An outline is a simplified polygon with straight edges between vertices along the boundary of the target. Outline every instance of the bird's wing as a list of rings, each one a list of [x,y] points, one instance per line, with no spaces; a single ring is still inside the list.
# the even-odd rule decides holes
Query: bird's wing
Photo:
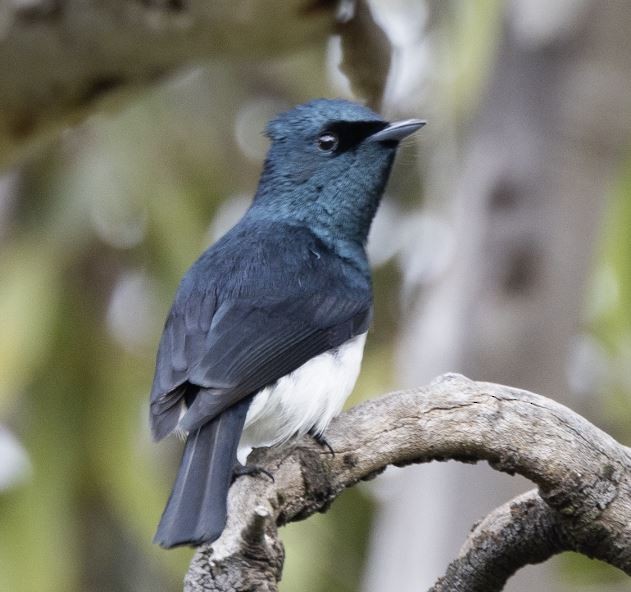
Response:
[[[151,406],[151,427],[155,438],[160,439],[172,431],[179,418],[180,402],[187,392],[188,385],[187,380],[190,370],[203,356],[206,350],[204,345],[216,308],[216,297],[212,287],[205,290],[188,290],[184,299],[176,299],[167,317],[161,338],[156,359],[156,366],[150,398]]]
[[[151,406],[153,434],[159,439],[174,428],[179,416],[179,406],[174,405],[193,387],[196,395],[182,421],[180,426],[190,431],[198,428],[238,401],[296,369],[314,356],[339,346],[349,339],[366,331],[370,322],[371,298],[369,291],[356,298],[347,291],[334,294],[318,294],[280,299],[242,298],[224,302],[215,310],[209,323],[207,310],[202,306],[191,306],[203,317],[203,321],[194,322],[194,313],[170,314],[160,346]]]

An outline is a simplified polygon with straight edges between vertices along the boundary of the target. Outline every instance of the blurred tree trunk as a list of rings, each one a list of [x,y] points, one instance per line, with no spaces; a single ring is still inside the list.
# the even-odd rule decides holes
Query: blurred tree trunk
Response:
[[[400,349],[400,374],[407,385],[422,384],[444,371],[462,372],[474,378],[512,385],[556,396],[579,412],[577,401],[570,401],[566,372],[569,349],[580,325],[584,296],[607,194],[628,144],[631,119],[631,46],[627,37],[631,22],[631,4],[626,0],[561,2],[553,4],[537,0],[508,1],[495,64],[467,143],[453,202],[453,221],[457,242],[451,268],[422,298],[407,325]],[[406,469],[405,473],[393,472],[377,518],[365,591],[393,590],[400,592],[426,590],[461,545],[472,522],[528,486],[524,481],[497,475],[486,467],[449,464]],[[548,568],[515,578],[508,590],[562,590],[544,576]]]

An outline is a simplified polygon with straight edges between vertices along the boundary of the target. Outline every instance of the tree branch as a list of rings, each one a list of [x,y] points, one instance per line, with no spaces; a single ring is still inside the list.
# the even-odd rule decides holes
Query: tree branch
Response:
[[[631,575],[631,458],[628,449],[564,406],[542,396],[505,386],[474,382],[458,375],[444,375],[427,387],[391,394],[358,406],[334,420],[326,436],[336,452],[335,457],[309,439],[299,440],[294,446],[255,450],[250,460],[275,474],[275,481],[254,477],[240,477],[230,491],[228,524],[221,538],[211,546],[202,546],[195,555],[185,581],[187,592],[231,590],[276,590],[282,572],[283,552],[276,527],[326,509],[342,490],[383,471],[390,464],[399,466],[435,460],[486,461],[499,471],[522,474],[539,486],[538,493],[530,492],[497,509],[474,530],[460,554],[432,590],[499,591],[507,579],[522,565],[544,560],[561,550],[573,549],[615,565]]]
[[[77,123],[103,106],[103,99],[109,98],[108,106],[120,106],[136,96],[138,91],[179,68],[215,57],[267,57],[297,49],[313,42],[321,42],[334,32],[341,36],[343,48],[343,68],[358,96],[377,107],[385,85],[390,63],[390,46],[386,36],[375,22],[365,0],[340,1],[336,0],[275,0],[266,2],[219,0],[210,3],[193,0],[118,0],[111,2],[76,0],[27,0],[7,3],[0,15],[0,169],[16,162],[69,124]]]
[[[99,106],[100,100],[116,90],[118,104],[136,95],[138,90],[178,68],[215,57],[268,56],[302,47],[313,41],[322,41],[334,31],[336,1],[310,0],[274,0],[266,2],[225,0],[202,2],[195,0],[114,0],[107,2],[92,0],[29,0],[2,3],[0,9],[0,168],[12,164],[67,125],[82,120]]]
[[[429,592],[449,592],[464,590],[468,592],[494,592],[501,591],[509,577],[524,565],[539,563],[562,551],[574,549],[563,537],[563,522],[555,511],[543,501],[535,489],[517,497],[492,512],[473,529],[459,555],[448,567],[445,576],[441,577]]]

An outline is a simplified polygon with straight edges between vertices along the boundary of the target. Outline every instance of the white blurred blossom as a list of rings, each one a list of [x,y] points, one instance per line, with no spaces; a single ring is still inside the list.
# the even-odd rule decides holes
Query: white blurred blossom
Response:
[[[106,320],[109,333],[126,349],[133,352],[152,345],[156,327],[160,325],[157,300],[155,296],[156,289],[152,280],[142,271],[131,271],[121,274],[112,292],[108,308]]]
[[[235,119],[235,136],[237,144],[246,157],[257,162],[263,161],[269,145],[269,141],[263,133],[266,123],[288,107],[286,103],[273,98],[257,98],[244,103],[239,110]]]
[[[404,235],[403,248],[397,257],[403,274],[403,290],[404,296],[415,291],[419,287],[436,281],[447,269],[452,262],[455,250],[455,238],[452,226],[443,218],[427,212],[417,212],[407,216],[398,231]]]
[[[21,484],[28,480],[32,474],[32,465],[27,452],[15,436],[5,427],[0,424],[0,492]]]
[[[566,366],[566,372],[569,388],[574,395],[588,400],[593,398],[594,394],[602,391],[609,374],[609,361],[607,353],[599,341],[594,336],[584,333],[575,337],[571,344]]]
[[[238,222],[245,213],[252,201],[252,196],[248,194],[236,194],[225,200],[219,207],[210,224],[207,235],[207,244],[212,244],[223,235]]]

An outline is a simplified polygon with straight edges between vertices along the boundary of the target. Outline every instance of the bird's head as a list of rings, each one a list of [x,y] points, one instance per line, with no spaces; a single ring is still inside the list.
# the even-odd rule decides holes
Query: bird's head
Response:
[[[259,215],[305,222],[324,239],[365,241],[373,218],[384,190],[400,140],[422,127],[424,122],[413,119],[390,124],[368,108],[346,100],[319,99],[298,106],[280,115],[269,123],[266,132],[271,142],[252,210]]]

